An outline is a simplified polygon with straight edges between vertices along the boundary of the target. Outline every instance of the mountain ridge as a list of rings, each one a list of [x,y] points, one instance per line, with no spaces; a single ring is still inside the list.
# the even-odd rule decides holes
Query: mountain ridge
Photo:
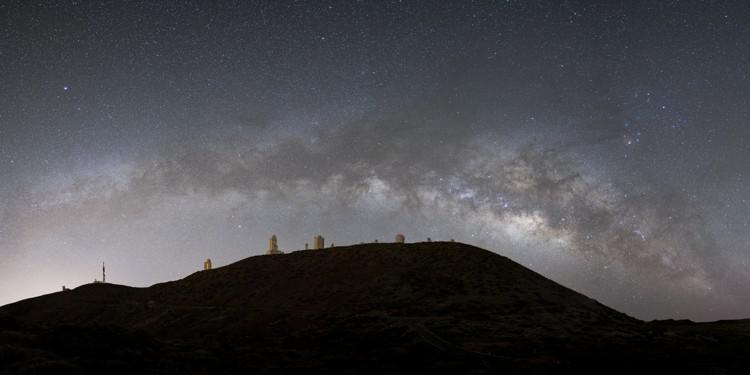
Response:
[[[450,242],[429,242],[408,244],[382,243],[297,251],[281,255],[253,256],[216,269],[196,272],[182,279],[139,288],[108,284],[89,284],[67,291],[29,299],[0,307],[0,319],[30,326],[30,335],[45,336],[41,333],[62,329],[74,338],[77,332],[113,332],[149,343],[168,355],[166,360],[190,364],[181,372],[210,373],[217,369],[228,371],[284,372],[314,369],[372,371],[384,373],[452,371],[475,373],[492,372],[499,369],[533,373],[578,368],[594,371],[607,363],[617,363],[623,371],[651,364],[675,366],[671,358],[684,358],[685,369],[699,359],[723,370],[742,363],[739,349],[750,348],[750,323],[743,321],[699,325],[687,322],[644,322],[614,310],[590,298],[554,282],[501,255],[469,245]],[[119,351],[139,353],[144,364],[138,371],[152,371],[157,360],[139,350],[140,344]],[[714,345],[709,354],[731,359],[728,365],[697,354]],[[716,342],[732,343],[730,350]],[[56,348],[46,348],[54,358]]]

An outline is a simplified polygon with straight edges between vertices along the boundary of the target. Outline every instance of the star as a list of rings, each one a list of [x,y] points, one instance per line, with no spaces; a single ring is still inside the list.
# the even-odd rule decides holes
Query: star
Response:
[[[747,210],[750,200],[750,129],[744,84],[750,51],[736,14],[748,14],[744,2],[726,2],[720,8],[681,3],[679,13],[645,3],[602,0],[608,5],[587,6],[579,0],[541,11],[523,2],[414,1],[410,2],[342,2],[338,5],[262,0],[251,2],[225,2],[214,8],[177,3],[167,6],[117,2],[62,4],[54,8],[32,2],[9,2],[3,33],[12,36],[2,47],[0,115],[0,255],[17,269],[0,272],[0,285],[32,285],[23,271],[49,259],[77,266],[39,271],[67,283],[86,271],[76,265],[103,256],[122,259],[135,286],[163,281],[143,264],[163,263],[165,275],[192,272],[181,267],[207,255],[238,260],[261,248],[272,231],[297,247],[319,232],[341,245],[410,231],[415,238],[451,236],[500,253],[617,308],[643,318],[677,318],[661,296],[671,294],[687,318],[706,319],[750,316],[746,273],[728,266],[750,260]],[[20,292],[0,287],[0,304],[46,291],[44,280]],[[713,285],[712,297],[695,297],[691,284]],[[584,271],[588,264],[606,264],[616,272]],[[634,302],[625,297],[640,289],[648,293]],[[59,17],[87,22],[45,22]],[[182,249],[180,262],[173,262],[175,248]],[[549,251],[562,238],[566,248]]]

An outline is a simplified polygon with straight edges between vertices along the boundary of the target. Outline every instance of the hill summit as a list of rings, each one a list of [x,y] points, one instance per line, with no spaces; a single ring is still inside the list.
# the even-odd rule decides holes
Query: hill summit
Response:
[[[23,354],[33,350],[52,369],[56,366],[85,371],[111,370],[115,371],[201,373],[246,371],[281,372],[320,370],[390,373],[447,372],[481,373],[507,369],[517,372],[542,372],[574,369],[623,371],[644,366],[669,365],[670,369],[691,367],[699,358],[704,367],[732,370],[744,362],[737,348],[750,348],[747,322],[706,324],[643,322],[618,312],[554,282],[498,254],[453,241],[408,244],[370,244],[293,252],[288,254],[251,257],[224,267],[197,272],[183,279],[142,288],[99,283],[18,302],[0,308],[0,328],[5,336],[20,337],[0,352],[11,370],[39,370]],[[733,350],[723,351],[711,343],[731,341]],[[713,354],[732,361],[707,361]]]

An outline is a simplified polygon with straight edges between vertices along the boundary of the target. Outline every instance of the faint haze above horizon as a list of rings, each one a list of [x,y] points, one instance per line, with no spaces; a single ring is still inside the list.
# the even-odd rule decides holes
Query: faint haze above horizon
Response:
[[[409,241],[452,239],[495,251],[547,277],[638,318],[689,318],[699,320],[750,318],[750,169],[750,79],[750,4],[739,1],[364,1],[147,2],[5,2],[0,5],[0,258],[0,304],[93,281],[106,261],[109,282],[138,286],[184,277],[200,269],[207,257],[218,267],[265,251],[270,234],[276,233],[281,251],[300,249],[318,233],[337,245],[391,240],[399,232]]]

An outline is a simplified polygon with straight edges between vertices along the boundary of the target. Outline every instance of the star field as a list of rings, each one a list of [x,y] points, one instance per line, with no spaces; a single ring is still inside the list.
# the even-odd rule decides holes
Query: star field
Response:
[[[102,260],[107,262],[111,282],[142,286],[191,274],[210,256],[217,267],[263,251],[270,233],[277,233],[282,250],[300,249],[318,232],[339,245],[390,239],[401,231],[409,241],[456,239],[498,252],[550,278],[624,312],[643,318],[727,319],[750,316],[748,267],[750,262],[750,155],[750,79],[750,5],[740,1],[438,1],[343,1],[163,2],[9,1],[0,6],[0,304],[92,281]]]

